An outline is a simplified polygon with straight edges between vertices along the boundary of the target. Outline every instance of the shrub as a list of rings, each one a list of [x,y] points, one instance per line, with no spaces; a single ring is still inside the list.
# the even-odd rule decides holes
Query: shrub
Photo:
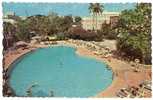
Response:
[[[97,36],[96,32],[91,31],[87,31],[82,28],[83,27],[77,26],[75,27],[71,27],[68,34],[68,37],[75,39],[79,39],[88,40],[92,40],[96,39]]]

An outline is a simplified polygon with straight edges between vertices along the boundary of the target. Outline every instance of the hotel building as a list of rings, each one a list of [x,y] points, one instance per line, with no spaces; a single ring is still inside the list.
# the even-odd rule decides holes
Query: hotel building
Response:
[[[118,21],[118,20],[120,13],[118,12],[103,12],[102,15],[98,16],[97,17],[97,29],[98,31],[101,27],[103,23],[110,24],[111,26],[116,25],[116,24]],[[82,17],[82,27],[86,30],[92,30],[94,26],[94,29],[96,29],[96,17],[94,18],[94,22],[93,20],[93,16],[92,15],[87,17]]]

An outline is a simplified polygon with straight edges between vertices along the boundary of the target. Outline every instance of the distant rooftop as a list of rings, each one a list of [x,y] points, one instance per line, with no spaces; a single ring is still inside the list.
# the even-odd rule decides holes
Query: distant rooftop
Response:
[[[3,18],[4,17],[11,15],[14,16],[15,14],[15,12],[10,12],[12,11],[8,12],[7,12],[3,14]]]
[[[11,19],[3,19],[3,22],[12,23],[10,24],[15,24],[17,22],[15,20]]]
[[[119,15],[121,13],[119,12],[110,12],[106,11],[101,14],[114,14]]]
[[[120,12],[109,12],[105,11],[101,14],[103,15],[99,15],[98,14],[97,19],[101,19],[102,17],[113,16],[119,16]],[[92,15],[88,16],[82,17],[83,20],[87,20],[92,18]]]

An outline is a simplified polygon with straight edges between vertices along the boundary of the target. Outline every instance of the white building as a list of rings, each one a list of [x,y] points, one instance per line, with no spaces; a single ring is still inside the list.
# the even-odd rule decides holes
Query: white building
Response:
[[[16,24],[16,21],[12,19],[9,19],[3,18],[3,22],[11,23],[12,24]]]
[[[108,24],[111,24],[111,21],[114,21],[111,19],[117,17],[121,14],[118,12],[103,12],[101,16],[97,16],[97,29],[100,29],[102,24],[105,22]],[[94,26],[94,29],[96,29],[96,16],[93,21],[93,16],[92,15],[87,17],[82,17],[82,25],[84,29],[88,30],[92,30]]]

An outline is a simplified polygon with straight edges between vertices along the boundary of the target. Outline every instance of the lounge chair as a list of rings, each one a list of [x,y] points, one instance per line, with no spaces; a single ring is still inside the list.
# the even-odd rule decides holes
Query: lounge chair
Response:
[[[131,92],[131,97],[134,98],[138,95],[138,92],[139,88],[134,86],[133,86],[129,88],[130,94]]]
[[[126,98],[124,97],[130,98],[132,95],[128,89],[124,88],[123,88],[119,90],[116,95],[119,97],[124,98]]]
[[[126,95],[122,94],[124,93],[118,92],[117,91],[116,96],[122,98],[126,97]]]
[[[144,88],[148,90],[152,91],[151,84],[152,86],[151,81],[146,80],[142,82],[141,85],[143,85]]]
[[[136,97],[140,98],[145,97],[145,91],[143,89],[138,91],[138,95]]]
[[[120,90],[116,95],[119,97],[124,98],[122,97],[126,98],[124,97],[133,98],[138,97],[138,98],[146,96],[145,95],[145,93],[143,87],[138,87],[140,88],[136,87],[126,87],[128,88],[124,88],[120,89]]]
[[[140,84],[139,87],[139,89],[136,97],[140,98],[145,97],[145,89],[143,84]]]

